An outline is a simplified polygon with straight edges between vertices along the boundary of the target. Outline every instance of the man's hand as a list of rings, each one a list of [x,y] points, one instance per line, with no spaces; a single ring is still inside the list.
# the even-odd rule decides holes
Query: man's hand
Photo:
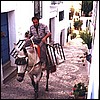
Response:
[[[43,43],[46,43],[46,39],[45,36],[42,40]]]
[[[48,33],[42,40],[43,43],[46,43],[46,39],[52,34],[50,33]]]

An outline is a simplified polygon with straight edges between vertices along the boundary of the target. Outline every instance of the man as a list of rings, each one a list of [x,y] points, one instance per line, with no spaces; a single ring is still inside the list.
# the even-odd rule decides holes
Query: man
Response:
[[[46,45],[47,39],[51,34],[47,26],[48,25],[45,25],[41,23],[39,23],[39,19],[36,17],[32,17],[32,20],[33,24],[34,25],[30,26],[30,35],[33,36],[33,40],[34,44],[36,44],[40,46],[40,60],[42,64],[46,64]]]

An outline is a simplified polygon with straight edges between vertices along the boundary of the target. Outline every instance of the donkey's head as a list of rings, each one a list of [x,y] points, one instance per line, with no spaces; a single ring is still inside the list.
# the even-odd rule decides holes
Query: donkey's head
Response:
[[[27,52],[25,48],[23,48],[20,50],[16,44],[14,44],[17,54],[18,54],[16,60],[15,58],[15,63],[17,66],[17,80],[20,82],[22,82],[27,68],[28,62]]]

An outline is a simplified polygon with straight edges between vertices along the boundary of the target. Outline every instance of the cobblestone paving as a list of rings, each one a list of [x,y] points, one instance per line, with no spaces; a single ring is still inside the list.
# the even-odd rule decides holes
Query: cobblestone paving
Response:
[[[84,52],[87,52],[86,45],[82,45],[77,39],[73,39],[63,47],[65,55],[66,60],[64,62],[57,66],[57,71],[54,73],[50,73],[49,82],[49,91],[45,91],[46,85],[46,73],[44,70],[43,76],[39,84],[39,98],[37,99],[69,99],[70,93],[72,91],[72,87],[73,87],[75,83],[82,82],[84,82],[87,86],[88,84],[88,68],[86,59],[84,57],[84,62],[83,62],[81,57],[84,56]],[[20,83],[15,79],[13,79],[9,82],[1,86],[1,99],[34,99],[34,90],[31,84],[31,81],[27,74],[28,73],[26,73],[24,81]]]

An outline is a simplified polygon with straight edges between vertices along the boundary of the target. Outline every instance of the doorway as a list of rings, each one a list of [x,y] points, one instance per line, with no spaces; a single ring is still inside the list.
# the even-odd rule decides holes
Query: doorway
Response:
[[[1,13],[1,33],[5,34],[2,36],[1,37],[1,54],[2,64],[3,64],[7,63],[10,59],[9,50],[9,37],[8,24],[8,13]]]

